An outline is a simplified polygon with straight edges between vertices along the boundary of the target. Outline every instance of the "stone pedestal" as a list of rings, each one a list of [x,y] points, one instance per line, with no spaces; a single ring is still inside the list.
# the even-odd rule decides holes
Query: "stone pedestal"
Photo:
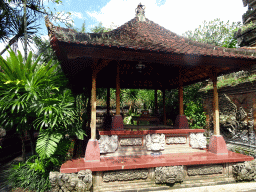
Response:
[[[212,136],[211,136],[209,144],[209,151],[216,154],[220,155],[224,155],[228,154],[228,151],[225,140],[224,140],[223,136],[219,135],[214,135]]]
[[[123,131],[124,129],[123,120],[121,115],[115,115],[114,117],[113,115],[111,126],[111,130],[116,131]]]
[[[90,139],[87,145],[86,151],[85,154],[85,162],[100,162],[100,151],[99,144],[97,139],[94,140]]]
[[[177,129],[189,129],[188,123],[187,119],[185,115],[178,115],[176,118],[174,128]]]

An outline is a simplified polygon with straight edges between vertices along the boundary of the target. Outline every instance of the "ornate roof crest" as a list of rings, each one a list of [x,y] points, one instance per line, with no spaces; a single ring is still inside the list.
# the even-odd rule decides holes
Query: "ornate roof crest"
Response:
[[[145,5],[143,5],[140,3],[135,10],[136,16],[137,17],[139,18],[139,21],[145,21],[146,20],[145,15]]]

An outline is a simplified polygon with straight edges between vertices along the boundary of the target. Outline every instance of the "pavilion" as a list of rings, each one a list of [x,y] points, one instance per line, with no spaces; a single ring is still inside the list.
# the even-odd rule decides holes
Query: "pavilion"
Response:
[[[249,69],[256,61],[256,52],[245,48],[230,49],[196,42],[180,36],[149,20],[145,16],[144,6],[140,4],[135,10],[136,14],[135,18],[115,29],[109,32],[103,33],[79,33],[74,30],[55,26],[46,18],[46,25],[48,29],[51,45],[56,54],[59,61],[64,72],[73,86],[73,91],[82,93],[83,87],[92,87],[91,138],[87,145],[85,162],[94,163],[101,163],[101,157],[99,143],[96,137],[96,88],[116,88],[116,115],[113,117],[111,130],[100,132],[100,135],[126,135],[167,134],[174,134],[196,133],[203,132],[203,130],[195,130],[189,129],[188,123],[183,111],[183,86],[192,84],[203,81],[210,78],[213,82],[214,92],[214,134],[210,139],[208,152],[217,155],[225,156],[225,162],[239,162],[254,159],[247,156],[240,156],[229,161],[230,153],[227,149],[226,144],[223,138],[220,134],[217,83],[217,76],[241,70]],[[163,90],[162,91],[179,88],[179,114],[175,123],[175,129],[169,130],[161,130],[138,132],[124,131],[122,117],[120,114],[120,88],[147,89]],[[71,169],[65,172],[77,172],[79,169]],[[200,164],[206,164],[210,160],[206,160]],[[64,166],[62,170],[65,173]]]

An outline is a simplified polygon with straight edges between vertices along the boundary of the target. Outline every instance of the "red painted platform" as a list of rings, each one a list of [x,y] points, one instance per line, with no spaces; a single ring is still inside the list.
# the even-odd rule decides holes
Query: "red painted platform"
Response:
[[[61,166],[60,173],[69,173],[78,172],[81,170],[89,169],[92,171],[107,171],[114,170],[131,169],[146,168],[164,166],[187,165],[210,164],[226,163],[250,161],[255,158],[248,156],[236,153],[229,151],[227,155],[217,155],[208,151],[201,153],[202,152],[194,153],[177,153],[169,154],[158,156],[140,156],[118,157],[101,157],[99,162],[85,162],[84,158],[68,161]]]
[[[175,129],[169,130],[171,129],[164,129],[162,130],[153,130],[135,131],[99,131],[99,135],[138,135],[155,134],[155,133],[162,134],[160,133],[167,134],[183,134],[194,133],[205,132],[205,130],[203,129]]]

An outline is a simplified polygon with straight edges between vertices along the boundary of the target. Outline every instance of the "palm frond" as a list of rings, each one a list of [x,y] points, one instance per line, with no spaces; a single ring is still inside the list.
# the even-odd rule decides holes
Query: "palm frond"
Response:
[[[58,144],[62,138],[62,135],[59,133],[50,133],[45,131],[41,131],[38,137],[38,138],[36,146],[36,150],[39,155],[39,156],[44,157],[48,157],[52,156],[55,152],[57,148]]]

